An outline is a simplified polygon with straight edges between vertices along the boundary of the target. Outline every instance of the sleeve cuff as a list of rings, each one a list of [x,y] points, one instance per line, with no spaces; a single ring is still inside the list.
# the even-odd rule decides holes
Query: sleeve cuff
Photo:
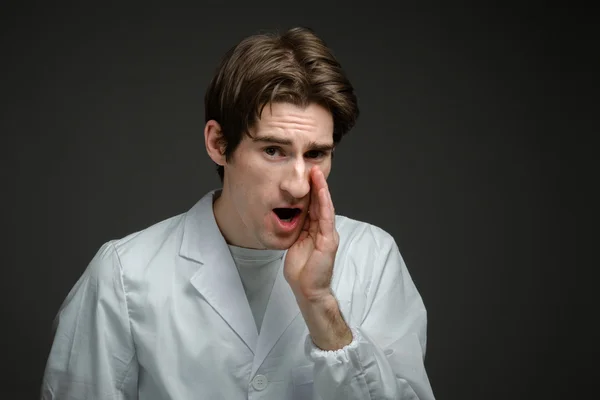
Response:
[[[351,328],[352,336],[353,337],[352,342],[342,348],[335,350],[324,350],[317,347],[312,340],[310,334],[307,335],[305,342],[305,353],[307,357],[313,360],[322,359],[334,359],[343,362],[349,361],[348,351],[357,349],[359,342],[362,338],[359,330],[355,328]]]

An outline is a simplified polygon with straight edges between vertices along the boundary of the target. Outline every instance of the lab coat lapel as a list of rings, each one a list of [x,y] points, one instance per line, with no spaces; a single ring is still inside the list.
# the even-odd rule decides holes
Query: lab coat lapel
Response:
[[[283,274],[284,256],[269,299],[263,320],[260,333],[258,339],[251,376],[253,376],[261,365],[271,350],[290,324],[298,315],[300,311],[293,293]]]
[[[213,211],[213,197],[216,191],[212,191],[205,196],[187,213],[180,252],[180,256],[201,264],[190,281],[193,286],[238,335],[254,354],[258,336],[255,320],[253,316],[238,272],[228,247],[216,223]]]

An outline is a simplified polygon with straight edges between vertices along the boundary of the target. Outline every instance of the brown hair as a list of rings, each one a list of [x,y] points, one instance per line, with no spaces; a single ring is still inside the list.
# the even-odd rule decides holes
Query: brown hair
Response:
[[[271,33],[262,33],[247,37],[228,51],[222,60],[205,94],[205,121],[214,120],[221,125],[224,153],[228,161],[241,141],[243,134],[249,135],[249,130],[260,117],[263,109],[267,104],[277,102],[286,102],[301,106],[316,103],[328,109],[332,114],[334,125],[333,140],[336,145],[354,125],[359,113],[356,95],[352,86],[338,62],[324,42],[309,28],[296,27],[281,34]],[[224,177],[224,168],[218,165],[217,170],[222,182]]]

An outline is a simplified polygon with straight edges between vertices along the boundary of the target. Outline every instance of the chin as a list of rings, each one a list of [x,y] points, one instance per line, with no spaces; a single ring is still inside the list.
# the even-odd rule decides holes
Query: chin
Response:
[[[267,249],[274,250],[286,250],[290,248],[296,241],[300,234],[300,232],[292,236],[284,238],[277,237],[271,238],[263,243]]]

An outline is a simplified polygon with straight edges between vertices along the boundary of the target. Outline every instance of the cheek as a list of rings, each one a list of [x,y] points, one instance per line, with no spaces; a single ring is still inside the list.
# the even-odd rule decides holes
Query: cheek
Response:
[[[321,170],[325,177],[325,179],[327,179],[331,171],[331,161],[328,162],[323,164],[319,166],[320,170]]]

